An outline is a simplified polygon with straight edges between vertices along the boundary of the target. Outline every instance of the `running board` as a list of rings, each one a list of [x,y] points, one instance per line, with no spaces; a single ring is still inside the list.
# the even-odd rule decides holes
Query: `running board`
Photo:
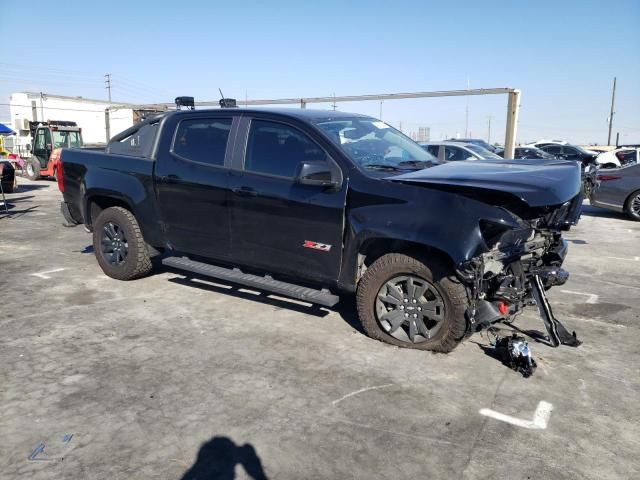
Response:
[[[261,290],[266,290],[281,295],[328,307],[336,305],[339,301],[339,297],[331,293],[326,289],[318,290],[276,280],[269,276],[260,276],[244,273],[237,268],[231,269],[192,260],[186,257],[177,257],[173,256],[162,259],[162,265],[174,268],[243,285]]]

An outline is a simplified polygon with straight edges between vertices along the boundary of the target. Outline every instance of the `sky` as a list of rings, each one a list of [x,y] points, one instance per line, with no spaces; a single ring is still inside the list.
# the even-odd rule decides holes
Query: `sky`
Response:
[[[0,56],[0,120],[9,118],[7,103],[12,92],[29,91],[107,99],[103,74],[111,73],[113,100],[134,103],[172,102],[176,96],[188,95],[200,100],[217,100],[219,87],[227,97],[261,99],[410,92],[478,88],[511,87],[522,91],[517,140],[523,142],[544,138],[559,138],[582,144],[606,143],[613,77],[617,77],[616,105],[612,132],[620,132],[620,143],[640,143],[640,0],[486,1],[300,1],[126,1],[92,2],[64,1],[53,8],[51,2],[0,0],[0,30],[5,48]],[[507,95],[367,102],[337,103],[338,110],[374,115],[410,134],[420,126],[430,127],[432,140],[465,135],[465,113],[468,109],[468,135],[487,139],[491,122],[491,142],[504,140]],[[309,105],[312,108],[331,108],[330,104]]]

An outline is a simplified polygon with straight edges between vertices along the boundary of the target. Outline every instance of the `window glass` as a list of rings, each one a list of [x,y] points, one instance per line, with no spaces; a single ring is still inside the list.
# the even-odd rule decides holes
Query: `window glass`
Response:
[[[437,158],[438,156],[439,145],[429,145],[427,148],[428,152]]]
[[[295,177],[298,165],[302,162],[311,162],[326,161],[326,153],[304,133],[295,128],[278,123],[260,120],[252,120],[248,141],[245,163],[245,170],[253,172],[291,178]]]
[[[212,165],[223,166],[224,162],[227,142],[232,122],[232,118],[211,118],[207,119],[193,119],[181,121],[177,130],[173,148],[174,153],[185,159],[193,161]]]
[[[472,157],[472,154],[460,148],[452,146],[445,146],[445,161],[458,161],[465,160],[469,157]]]
[[[45,131],[43,130],[39,130],[36,136],[35,148],[39,150],[41,150],[45,149]]]
[[[81,147],[80,134],[76,131],[53,131],[53,148],[76,148]]]
[[[150,156],[152,152],[154,141],[158,128],[159,122],[148,124],[142,126],[132,134],[118,142],[110,142],[109,147],[111,154],[124,155],[144,158]]]
[[[341,149],[354,163],[367,170],[397,171],[422,169],[438,164],[437,159],[421,146],[400,132],[381,121],[367,117],[357,117],[318,121],[317,125],[324,131],[331,141]]]
[[[563,153],[569,155],[577,155],[580,153],[576,148],[568,146],[564,146],[563,149]]]
[[[541,147],[542,150],[555,155],[556,154],[560,154],[562,151],[562,147],[558,145],[549,145],[547,146]]]
[[[498,155],[482,147],[475,144],[470,144],[466,147],[470,150],[476,153],[485,159],[502,159]],[[473,156],[468,154],[466,158]]]

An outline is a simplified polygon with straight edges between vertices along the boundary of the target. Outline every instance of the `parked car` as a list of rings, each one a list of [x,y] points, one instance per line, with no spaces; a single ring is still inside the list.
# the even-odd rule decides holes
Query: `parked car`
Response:
[[[13,193],[16,187],[16,180],[15,168],[9,160],[0,159],[0,165],[2,169],[1,173],[2,177],[1,182],[4,193]]]
[[[564,283],[568,275],[561,267],[568,249],[561,233],[577,222],[581,209],[580,170],[574,162],[470,162],[437,165],[437,160],[401,132],[374,118],[341,112],[304,109],[223,109],[175,111],[144,121],[113,137],[104,152],[63,149],[58,183],[63,195],[62,212],[68,224],[84,224],[93,234],[94,255],[107,276],[127,281],[150,273],[152,255],[161,253],[163,265],[327,306],[336,305],[340,295],[356,294],[358,315],[367,334],[392,345],[449,352],[466,336],[500,321],[510,321],[536,298],[553,344],[580,344],[551,314],[543,289]]]
[[[458,139],[452,138],[447,141],[451,142],[471,144],[476,145],[485,149],[491,152],[495,153],[497,149],[496,147],[481,139],[476,139],[470,138]]]
[[[590,194],[590,201],[593,206],[626,213],[633,220],[640,221],[640,164],[636,163],[619,168],[600,170],[596,176],[596,183]]]
[[[441,162],[448,162],[466,160],[477,160],[502,159],[498,155],[481,147],[474,144],[469,144],[446,141],[448,142],[430,142],[420,143],[420,145]]]
[[[640,162],[640,148],[620,148],[615,150],[604,152],[598,155],[595,160],[598,165],[604,168],[616,168],[618,167],[632,165]]]
[[[537,141],[524,144],[523,146],[528,147],[534,147],[539,148],[543,146],[554,145],[567,145],[570,143],[569,142],[562,140],[558,140],[542,139]]]
[[[527,146],[525,147],[516,147],[514,150],[514,159],[538,159],[551,160],[557,158],[552,155],[536,147]],[[504,149],[500,148],[495,153],[501,157],[505,156],[504,155]]]
[[[550,154],[559,159],[572,160],[581,162],[584,165],[591,163],[595,160],[597,153],[588,151],[579,146],[567,144],[562,145],[554,144],[550,144],[537,147],[545,152]]]
[[[574,146],[568,142],[563,140],[538,140],[540,141],[529,143],[522,146],[530,147],[529,146],[538,148],[547,147],[551,145]],[[581,147],[577,147],[586,152],[594,156],[601,152],[589,149],[585,149]]]

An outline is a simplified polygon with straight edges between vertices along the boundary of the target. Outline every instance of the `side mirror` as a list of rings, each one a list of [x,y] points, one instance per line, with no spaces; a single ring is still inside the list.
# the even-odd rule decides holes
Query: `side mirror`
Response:
[[[301,162],[298,167],[295,179],[296,183],[303,185],[312,185],[324,187],[339,188],[342,182],[342,178],[337,166],[333,168],[331,165],[325,162]]]

